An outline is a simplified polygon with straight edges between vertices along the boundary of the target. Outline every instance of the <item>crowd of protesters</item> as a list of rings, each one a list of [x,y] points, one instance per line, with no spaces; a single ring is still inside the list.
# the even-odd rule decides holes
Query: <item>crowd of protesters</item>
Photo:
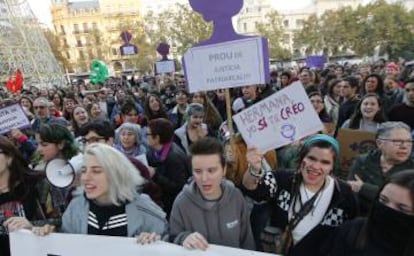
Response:
[[[207,250],[209,243],[287,255],[414,255],[414,162],[413,158],[414,104],[414,66],[382,60],[370,65],[328,65],[321,70],[306,67],[275,70],[271,72],[270,83],[231,89],[231,113],[235,114],[292,84],[302,84],[321,121],[334,127],[333,131],[313,135],[279,149],[265,152],[246,146],[241,135],[230,133],[224,89],[190,94],[184,76],[178,75],[109,78],[105,84],[91,85],[82,80],[63,88],[27,88],[16,94],[1,90],[2,106],[19,103],[30,120],[31,127],[12,130],[0,138],[0,255],[9,255],[8,233],[23,228],[30,229],[40,236],[52,232],[137,237],[138,243],[149,243],[160,239],[181,245],[188,249]],[[375,133],[377,149],[357,157],[349,170],[338,170],[340,144],[335,138],[341,129],[353,129]],[[83,164],[76,172],[75,182],[68,187],[56,187],[44,175],[47,164],[54,159],[77,160]]]

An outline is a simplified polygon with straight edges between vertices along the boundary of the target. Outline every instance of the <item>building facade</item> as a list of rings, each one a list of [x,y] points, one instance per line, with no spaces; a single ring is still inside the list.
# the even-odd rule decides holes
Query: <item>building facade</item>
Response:
[[[409,10],[413,10],[414,8],[414,0],[402,0],[398,1],[400,2]]]
[[[52,0],[51,11],[52,21],[56,35],[59,41],[60,50],[69,63],[68,72],[83,73],[89,72],[89,66],[93,59],[100,59],[106,63],[111,73],[115,70],[124,69],[126,61],[128,57],[122,57],[120,53],[120,47],[123,43],[120,36],[123,29],[137,27],[141,20],[139,0],[94,0],[79,2],[71,2],[67,0]]]
[[[257,33],[256,26],[258,23],[262,23],[266,21],[266,15],[272,11],[271,0],[245,0],[243,8],[240,12],[236,17],[236,31],[243,34],[250,35],[256,35]]]
[[[167,10],[173,10],[175,9],[177,4],[189,5],[189,1],[187,0],[141,0],[141,4],[142,8],[141,9],[141,13],[143,17],[147,14],[152,13],[155,15],[159,14]]]
[[[363,5],[363,0],[313,0],[310,5],[303,8],[286,10],[277,8],[277,5],[272,5],[270,0],[245,0],[245,4],[240,14],[236,17],[237,31],[244,34],[251,35],[257,34],[256,25],[258,23],[264,22],[266,19],[266,15],[273,10],[277,11],[281,18],[282,25],[285,32],[284,36],[282,40],[283,46],[293,52],[298,49],[293,49],[293,45],[294,33],[302,28],[304,23],[311,15],[316,14],[319,16],[328,10],[336,10],[343,7],[348,6],[355,8],[359,5]]]

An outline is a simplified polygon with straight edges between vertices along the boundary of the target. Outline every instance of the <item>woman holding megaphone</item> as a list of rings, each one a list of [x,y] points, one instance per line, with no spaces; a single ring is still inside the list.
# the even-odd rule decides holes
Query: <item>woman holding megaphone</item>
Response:
[[[39,168],[42,172],[46,169],[46,174],[48,178],[43,180],[39,185],[40,195],[39,199],[45,213],[52,218],[56,218],[57,222],[56,225],[59,225],[59,221],[69,202],[70,193],[73,187],[72,184],[74,175],[64,175],[71,178],[69,181],[63,185],[56,186],[56,179],[64,179],[63,174],[61,178],[57,173],[57,171],[62,168],[52,168],[53,160],[59,159],[65,162],[77,155],[79,151],[73,136],[69,130],[65,127],[57,124],[43,124],[35,135],[38,145],[37,152],[40,159],[40,163],[46,163]],[[36,165],[35,169],[40,170]]]

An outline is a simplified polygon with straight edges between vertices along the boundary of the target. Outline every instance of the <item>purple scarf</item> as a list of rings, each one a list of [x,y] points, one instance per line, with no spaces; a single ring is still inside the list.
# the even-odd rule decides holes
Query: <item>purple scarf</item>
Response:
[[[165,144],[164,144],[161,150],[157,151],[154,151],[154,158],[158,161],[164,161],[169,153],[172,147],[173,142],[169,142]]]

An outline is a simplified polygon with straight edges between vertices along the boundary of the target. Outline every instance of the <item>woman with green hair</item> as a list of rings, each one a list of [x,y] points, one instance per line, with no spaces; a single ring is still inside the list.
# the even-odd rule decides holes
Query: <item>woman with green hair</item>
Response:
[[[40,164],[36,166],[36,170],[44,171],[48,162],[55,159],[62,159],[69,160],[78,154],[79,150],[72,134],[66,127],[56,124],[43,124],[35,135],[38,145],[37,150],[38,158],[40,158]],[[71,186],[64,188],[59,188],[52,185],[45,179],[39,184],[40,198],[40,204],[42,205],[43,209],[47,216],[51,216],[59,221],[69,202],[69,198],[72,188]],[[55,223],[54,224],[59,225],[59,223]]]

